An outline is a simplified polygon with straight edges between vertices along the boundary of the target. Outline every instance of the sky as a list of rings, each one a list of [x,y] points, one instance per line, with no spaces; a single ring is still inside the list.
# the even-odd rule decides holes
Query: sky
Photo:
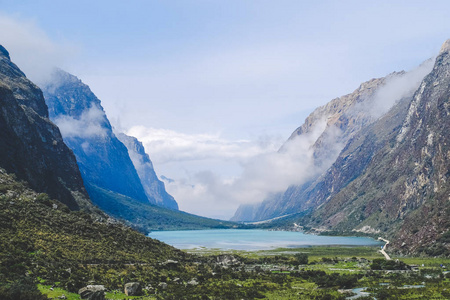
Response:
[[[274,158],[277,150],[313,109],[335,98],[352,92],[364,81],[400,70],[411,70],[438,52],[441,44],[450,36],[449,1],[263,1],[221,0],[140,1],[26,0],[18,1],[0,0],[0,43],[10,51],[12,58],[35,83],[44,82],[53,66],[61,67],[83,80],[98,97],[115,129],[135,136],[142,141],[153,162],[157,175],[172,179],[166,182],[167,190],[174,196],[182,210],[209,217],[229,219],[240,204],[261,202],[269,193],[283,190],[291,181],[283,181],[284,175],[296,176],[296,170],[308,168],[301,162],[310,155],[307,148],[297,157]]]

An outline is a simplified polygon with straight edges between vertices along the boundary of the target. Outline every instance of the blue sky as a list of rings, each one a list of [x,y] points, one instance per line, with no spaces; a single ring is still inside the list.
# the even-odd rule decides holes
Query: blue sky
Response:
[[[204,180],[206,174],[218,185],[239,179],[249,159],[275,151],[312,110],[336,97],[352,92],[361,82],[396,71],[411,69],[437,53],[442,42],[450,37],[449,1],[441,1],[168,1],[0,1],[1,43],[10,50],[12,57],[33,80],[39,81],[47,70],[43,65],[58,65],[81,78],[101,100],[108,115],[118,129],[133,133],[143,140],[158,172],[187,186],[197,186],[196,191],[170,187],[181,208],[190,212],[227,219],[243,200],[237,200],[225,193],[212,196],[210,182]]]

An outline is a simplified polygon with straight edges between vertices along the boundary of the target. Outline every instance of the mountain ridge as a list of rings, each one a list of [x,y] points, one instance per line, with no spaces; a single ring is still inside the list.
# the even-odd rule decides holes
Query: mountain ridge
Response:
[[[166,191],[164,183],[157,177],[152,163],[149,156],[145,151],[143,144],[136,138],[119,132],[116,136],[127,148],[128,152],[137,172],[150,203],[172,209],[178,210],[178,205],[174,198]]]
[[[48,118],[48,110],[42,92],[36,85],[26,78],[25,74],[11,61],[8,51],[1,45],[0,50],[0,100],[1,104],[0,117],[0,145],[0,164],[7,172],[14,173],[19,179],[27,181],[36,191],[48,193],[52,197],[57,198],[71,209],[75,210],[82,209],[93,211],[95,210],[84,187],[82,178],[72,151],[65,145],[59,129]]]
[[[272,194],[259,204],[240,206],[231,220],[236,221],[259,221],[276,217],[285,214],[302,212],[300,211],[309,208],[298,207],[304,202],[296,199],[305,199],[305,194],[332,164],[348,141],[363,128],[372,123],[386,110],[386,106],[396,102],[396,94],[399,97],[410,92],[411,96],[415,89],[406,87],[389,95],[387,103],[382,96],[391,89],[393,84],[410,80],[417,81],[418,86],[420,82],[417,78],[422,78],[431,67],[431,61],[426,61],[416,69],[408,72],[403,71],[390,73],[385,77],[371,79],[361,84],[356,90],[351,93],[332,100],[326,104],[315,109],[306,119],[303,125],[296,129],[278,152],[284,152],[294,140],[310,133],[321,123],[325,123],[325,129],[312,144],[314,170],[317,174],[298,184],[291,185],[283,192]]]

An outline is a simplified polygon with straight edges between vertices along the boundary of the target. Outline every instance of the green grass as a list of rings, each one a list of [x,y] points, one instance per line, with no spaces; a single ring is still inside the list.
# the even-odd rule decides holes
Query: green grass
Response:
[[[63,289],[56,287],[52,289],[51,290],[51,285],[46,285],[38,284],[38,288],[40,292],[48,297],[48,298],[53,299],[57,298],[63,295],[65,295],[66,296],[68,300],[79,300],[81,299],[80,295],[75,293],[71,293]]]
[[[110,291],[112,292],[107,292],[104,298],[110,300],[108,299],[115,300],[132,299],[149,300],[156,299],[156,297],[150,296],[128,296],[124,293],[117,291]]]

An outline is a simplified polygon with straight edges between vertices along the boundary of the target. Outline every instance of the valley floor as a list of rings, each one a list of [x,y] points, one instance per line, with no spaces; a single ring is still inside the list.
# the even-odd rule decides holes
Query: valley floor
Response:
[[[450,293],[450,258],[412,257],[402,257],[392,256],[393,261],[386,261],[376,247],[311,247],[309,248],[285,248],[273,250],[251,251],[225,251],[218,249],[200,249],[185,251],[197,258],[195,263],[199,265],[197,277],[187,280],[182,280],[169,276],[163,279],[167,285],[162,284],[145,290],[141,297],[128,297],[120,289],[110,289],[106,294],[106,299],[357,299],[430,299],[450,299]],[[79,295],[56,287],[58,283],[43,281],[39,285],[39,290],[52,299],[62,299],[63,295],[69,299],[81,299]]]

